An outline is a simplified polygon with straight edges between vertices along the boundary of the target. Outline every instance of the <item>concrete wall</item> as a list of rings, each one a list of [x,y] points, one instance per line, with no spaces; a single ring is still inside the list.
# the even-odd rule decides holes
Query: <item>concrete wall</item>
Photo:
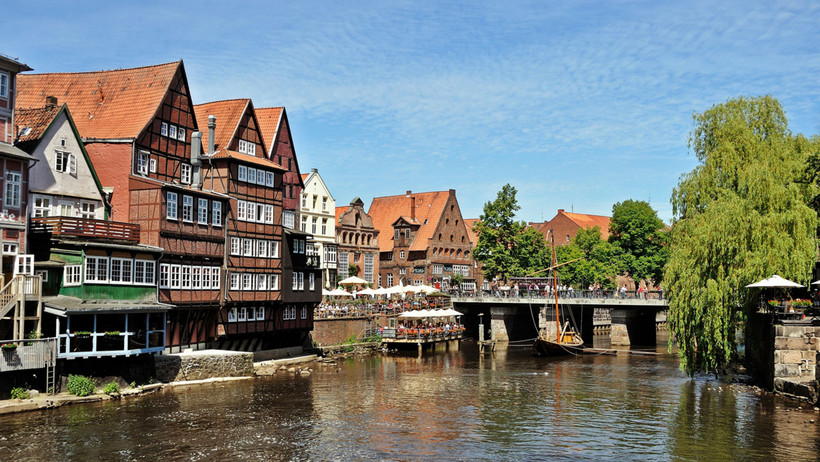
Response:
[[[156,379],[163,382],[198,380],[217,377],[240,377],[253,375],[253,353],[227,351],[221,350],[200,350],[196,351],[167,355],[157,355],[154,359]]]
[[[358,318],[332,319],[314,319],[314,328],[311,335],[314,343],[321,345],[335,345],[344,342],[352,336],[358,336],[367,326],[367,318],[362,317]]]

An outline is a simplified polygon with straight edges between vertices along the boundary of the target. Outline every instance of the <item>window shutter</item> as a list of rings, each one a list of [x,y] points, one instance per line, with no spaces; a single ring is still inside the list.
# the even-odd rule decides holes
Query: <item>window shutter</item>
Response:
[[[72,154],[71,153],[68,157],[70,174],[74,176],[78,175],[77,174],[77,169],[76,156]]]

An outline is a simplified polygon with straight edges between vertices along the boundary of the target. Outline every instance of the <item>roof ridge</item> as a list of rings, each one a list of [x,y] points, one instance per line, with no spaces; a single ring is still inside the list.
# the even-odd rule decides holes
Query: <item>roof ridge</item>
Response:
[[[69,72],[38,73],[26,73],[23,75],[30,76],[59,75],[71,75],[90,74],[107,73],[127,71],[167,66],[169,65],[182,63],[181,59],[177,61],[145,66],[140,66],[132,68],[122,68],[106,70],[89,71]]]
[[[251,98],[231,98],[233,99],[228,99],[212,101],[203,103],[195,104],[194,107],[201,106],[212,104],[224,103],[241,101],[248,102],[246,101],[251,101]]]
[[[256,108],[257,110],[274,109],[284,109],[285,106],[267,106],[265,107],[260,107]]]

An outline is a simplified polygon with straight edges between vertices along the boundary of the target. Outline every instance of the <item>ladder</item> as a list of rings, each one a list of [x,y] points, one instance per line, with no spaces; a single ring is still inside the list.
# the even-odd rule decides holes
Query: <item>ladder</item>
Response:
[[[59,391],[57,389],[56,370],[59,340],[58,339],[54,339],[46,357],[46,389],[48,394],[55,394]]]

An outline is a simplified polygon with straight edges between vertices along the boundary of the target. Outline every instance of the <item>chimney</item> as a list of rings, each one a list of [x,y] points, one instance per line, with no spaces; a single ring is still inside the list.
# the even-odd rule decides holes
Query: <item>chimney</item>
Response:
[[[57,97],[53,96],[48,96],[46,97],[45,108],[48,109],[52,109],[56,107],[58,102]]]
[[[411,206],[410,215],[411,220],[415,220],[415,216],[416,200],[415,196],[410,196],[411,202],[410,201]]]
[[[202,133],[198,131],[192,132],[191,145],[191,153],[192,175],[192,186],[195,188],[199,188],[201,177],[201,139]]]
[[[318,173],[318,172],[317,168],[311,168],[311,172],[314,173]]]
[[[566,211],[563,209],[558,209],[559,214],[560,213],[564,213]]]
[[[214,136],[216,124],[216,117],[213,115],[209,115],[208,119],[209,139],[208,150],[207,155],[214,155]]]

